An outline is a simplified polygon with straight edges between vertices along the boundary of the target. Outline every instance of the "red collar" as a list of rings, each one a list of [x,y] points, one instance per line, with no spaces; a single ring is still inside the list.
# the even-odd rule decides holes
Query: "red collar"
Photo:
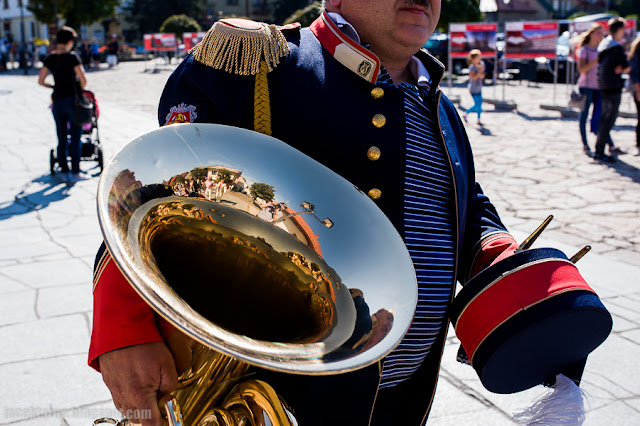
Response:
[[[374,84],[377,80],[380,70],[380,60],[376,55],[358,44],[339,30],[337,26],[325,12],[310,25],[311,30],[326,50],[340,63],[362,78]]]

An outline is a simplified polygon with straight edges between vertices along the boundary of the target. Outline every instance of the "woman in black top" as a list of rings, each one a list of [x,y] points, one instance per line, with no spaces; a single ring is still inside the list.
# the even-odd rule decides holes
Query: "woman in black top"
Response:
[[[74,123],[76,93],[80,94],[86,83],[86,79],[81,61],[76,53],[71,52],[77,35],[72,28],[65,26],[58,31],[56,40],[57,46],[55,52],[45,58],[43,66],[39,74],[39,85],[53,89],[53,105],[52,110],[57,129],[58,143],[57,154],[60,167],[66,178],[72,181],[80,180],[84,178],[80,173],[80,160],[81,148],[80,144],[81,126]],[[69,152],[72,164],[71,176],[69,176],[69,168],[66,160],[67,140],[67,134],[71,135],[70,140]],[[53,74],[54,84],[46,83],[45,79],[49,73]]]

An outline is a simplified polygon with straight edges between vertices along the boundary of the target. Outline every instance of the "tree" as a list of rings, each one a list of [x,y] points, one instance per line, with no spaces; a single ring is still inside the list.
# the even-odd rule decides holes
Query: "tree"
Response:
[[[221,181],[225,183],[225,184],[229,184],[233,182],[233,180],[230,172],[226,170],[219,170],[217,173],[217,181]]]
[[[63,18],[66,25],[79,30],[80,25],[88,25],[94,22],[113,15],[116,7],[120,5],[120,0],[57,0],[57,10],[58,16]],[[48,0],[30,0],[27,9],[32,12],[34,16],[38,21],[46,23],[55,23],[56,21],[54,1]]]
[[[441,29],[444,32],[448,32],[449,24],[452,22],[478,22],[483,20],[483,15],[479,9],[479,0],[442,0],[441,15],[437,28]]]
[[[198,180],[205,180],[207,176],[208,172],[205,168],[197,167],[190,171],[191,175],[192,178]]]
[[[204,10],[204,2],[200,0],[128,0],[122,7],[123,11],[130,15],[126,18],[129,22],[134,23],[142,34],[158,32],[164,21],[170,16],[184,14],[197,20],[202,14]]]
[[[160,28],[160,32],[167,33],[174,33],[176,37],[181,39],[184,32],[197,32],[201,31],[201,27],[195,19],[191,18],[184,14],[179,15],[173,15],[167,18],[163,23]]]
[[[640,0],[618,0],[613,3],[615,4],[614,9],[622,16],[630,18],[637,18],[640,11]]]
[[[315,19],[319,17],[322,11],[322,3],[317,1],[304,8],[296,11],[289,17],[284,21],[284,24],[299,22],[302,27],[306,27],[310,25]]]
[[[281,24],[288,18],[297,10],[305,8],[309,4],[309,0],[276,0],[274,4],[274,8],[273,19],[276,24]]]
[[[266,202],[270,202],[275,198],[275,192],[274,187],[265,183],[253,183],[249,189],[251,194],[254,199],[259,197]]]

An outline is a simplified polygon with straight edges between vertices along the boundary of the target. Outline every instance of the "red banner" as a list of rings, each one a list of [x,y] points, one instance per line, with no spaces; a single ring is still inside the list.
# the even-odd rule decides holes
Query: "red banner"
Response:
[[[531,58],[538,57],[555,58],[559,26],[558,22],[506,22],[505,41],[505,52],[507,58]]]
[[[169,33],[158,33],[154,34],[144,34],[144,46],[145,50],[150,51],[175,51],[177,46],[175,34]]]
[[[188,51],[200,42],[205,36],[206,32],[188,32],[190,33],[185,32],[183,35],[183,42],[185,50]]]
[[[470,23],[464,24],[456,23],[452,23],[449,30],[451,47],[451,57],[466,57],[471,50],[476,49],[480,50],[485,56],[495,56],[496,52],[496,40],[497,24],[493,23]]]

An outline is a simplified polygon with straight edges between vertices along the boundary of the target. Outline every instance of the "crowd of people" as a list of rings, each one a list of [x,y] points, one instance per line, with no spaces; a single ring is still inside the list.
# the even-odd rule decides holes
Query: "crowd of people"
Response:
[[[36,69],[39,65],[48,55],[56,49],[56,45],[50,45],[49,41],[36,39],[25,42],[15,41],[11,34],[6,34],[8,36],[0,38],[0,72],[4,72],[11,69]],[[85,40],[77,40],[73,49],[78,54],[82,64],[86,70],[96,70],[100,68],[100,64],[103,60],[108,63],[110,67],[117,65],[122,49],[114,33],[106,45],[101,45],[94,37],[91,41]]]
[[[226,192],[234,189],[234,184],[226,182],[223,180],[216,180],[210,174],[205,180],[199,179],[188,179],[177,183],[172,186],[173,190],[177,195],[195,197],[201,197],[219,202]]]
[[[580,34],[574,39],[578,76],[577,84],[579,92],[583,96],[584,104],[579,116],[579,132],[584,152],[590,157],[602,162],[615,163],[617,155],[627,153],[614,144],[610,134],[618,117],[622,94],[625,89],[630,92],[640,116],[640,105],[640,35],[631,43],[629,51],[625,53],[625,22],[623,18],[616,17],[609,20],[607,32],[602,25],[595,23],[586,31]],[[469,109],[463,109],[462,116],[467,123],[469,113],[477,113],[477,124],[482,127],[481,117],[483,100],[482,95],[483,80],[487,78],[481,52],[475,48],[469,54],[467,60],[469,72],[468,88],[474,103]],[[640,118],[636,128],[636,147],[632,153],[636,156],[640,155]],[[588,141],[587,121],[589,121],[589,129],[596,137],[594,150]],[[604,153],[608,146],[608,154]]]
[[[597,134],[593,158],[599,161],[610,163],[617,162],[615,155],[624,153],[620,148],[616,147],[611,138],[610,133],[614,126],[618,115],[624,84],[623,74],[629,74],[632,70],[623,46],[625,20],[621,18],[612,18],[608,23],[608,35],[604,38],[604,30],[599,24],[595,24],[587,31],[580,36],[580,47],[577,53],[578,59],[578,69],[580,74],[578,83],[581,93],[585,94],[587,102],[580,116],[579,126],[584,150],[590,156],[591,152],[586,135],[586,122],[589,112],[589,106],[594,103],[591,125],[591,131]],[[638,74],[636,59],[635,69],[632,74]],[[632,44],[637,48],[639,38]],[[609,150],[609,155],[605,154],[606,145]],[[640,155],[640,151],[636,148],[635,155]],[[637,141],[637,147],[640,147],[640,141]],[[640,94],[633,94],[636,99]],[[636,49],[632,48],[631,55]]]
[[[4,72],[10,69],[14,69],[18,68],[26,70],[36,68],[38,62],[43,61],[48,52],[48,44],[40,40],[38,42],[32,41],[25,42],[15,41],[9,33],[6,37],[0,38],[0,72]]]

